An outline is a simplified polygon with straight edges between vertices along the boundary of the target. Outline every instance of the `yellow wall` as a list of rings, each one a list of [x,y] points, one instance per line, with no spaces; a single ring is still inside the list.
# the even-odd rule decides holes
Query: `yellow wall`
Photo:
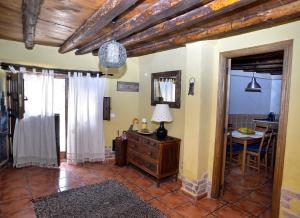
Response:
[[[153,109],[150,105],[150,91],[151,73],[172,70],[182,70],[182,96],[180,109],[171,109],[175,120],[165,126],[169,130],[169,134],[182,139],[181,150],[181,174],[190,179],[200,179],[204,173],[208,172],[210,180],[212,176],[216,122],[216,117],[219,63],[219,54],[222,52],[272,43],[292,39],[294,40],[290,96],[290,103],[283,178],[283,187],[294,192],[300,192],[300,163],[299,159],[300,149],[298,134],[300,127],[300,119],[298,115],[300,108],[300,102],[299,98],[300,88],[300,21],[276,27],[213,41],[207,41],[192,43],[183,48],[157,53],[128,60],[126,73],[119,79],[126,81],[140,81],[140,93],[126,93],[116,92],[116,79],[109,79],[108,86],[106,91],[112,98],[112,111],[116,113],[116,119],[105,123],[105,132],[108,142],[115,136],[118,129],[127,129],[133,117],[146,118],[150,121]],[[33,51],[25,50],[23,44],[19,43],[0,40],[0,60],[9,61],[17,63],[31,64],[80,69],[97,69],[97,58],[90,55],[76,56],[71,53],[62,55],[57,53],[57,49],[37,45]],[[195,76],[195,96],[187,96],[188,79]],[[291,211],[300,211],[298,202],[292,202]],[[152,130],[156,128],[155,124],[151,126]]]
[[[295,192],[300,192],[300,163],[299,159],[300,149],[299,136],[298,138],[300,127],[300,118],[298,114],[300,110],[300,101],[299,97],[300,89],[300,35],[300,21],[295,22],[268,29],[263,30],[224,39],[218,40],[214,59],[218,61],[220,52],[250,47],[292,39],[294,41],[293,48],[293,57],[291,77],[290,97],[286,144],[285,157],[282,187]],[[210,148],[209,171],[212,172],[213,162],[213,147]],[[214,65],[213,71],[215,80],[217,80],[218,69],[218,65]],[[300,212],[299,203],[297,208],[290,208],[294,211]],[[213,108],[216,109],[216,97],[214,99]],[[213,90],[216,90],[217,84],[216,82]],[[211,119],[214,124],[216,119]],[[211,137],[210,141],[214,141],[213,137]],[[214,97],[217,94],[214,91]],[[215,117],[215,114],[211,115]],[[212,129],[213,133],[214,129]]]
[[[0,40],[0,61],[3,62],[15,63],[40,66],[42,67],[46,67],[81,70],[99,70],[97,57],[88,54],[88,55],[77,56],[72,52],[65,54],[59,54],[57,48],[44,46],[35,45],[33,50],[26,50],[23,43],[4,40]],[[112,139],[116,137],[118,131],[127,130],[133,117],[137,116],[138,112],[139,93],[137,92],[132,93],[128,92],[116,92],[116,83],[118,80],[123,81],[139,82],[138,63],[138,58],[131,58],[127,60],[127,66],[120,70],[120,72],[113,78],[108,77],[106,85],[105,95],[111,97],[112,97],[112,110],[117,116],[110,121],[105,121],[104,129],[106,145],[111,145]]]
[[[183,145],[183,168],[182,175],[191,180],[202,178],[207,171],[208,155],[208,140],[207,142],[208,135],[207,130],[211,128],[210,123],[211,116],[207,116],[211,111],[211,106],[212,97],[206,92],[206,88],[210,88],[213,82],[210,73],[210,68],[213,64],[211,56],[212,56],[215,43],[213,42],[198,42],[200,43],[186,46],[186,86],[188,87],[190,78],[195,78],[195,92],[194,96],[186,96],[185,111],[184,141]]]
[[[182,97],[185,101],[174,120],[173,125],[168,127],[172,135],[183,138],[181,157],[182,161],[182,169],[181,174],[190,179],[200,179],[207,171],[210,181],[212,176],[216,122],[217,94],[218,86],[219,62],[219,54],[222,52],[278,42],[293,39],[293,58],[291,82],[290,97],[290,104],[286,145],[283,179],[283,183],[282,187],[295,192],[300,192],[300,163],[299,159],[300,151],[300,144],[297,134],[300,129],[300,119],[297,112],[300,112],[300,102],[299,98],[300,88],[300,21],[295,22],[271,28],[240,35],[217,40],[192,43],[183,48],[162,52],[140,57],[140,73],[141,85],[148,84],[145,93],[141,93],[140,100],[140,115],[146,114],[150,116],[150,95],[149,88],[150,78],[145,78],[142,73],[149,72],[153,72],[165,70],[175,70],[180,64],[183,68],[182,58],[186,58],[184,74],[182,77],[187,88],[189,77],[196,77],[195,90],[195,96],[187,96],[186,91]],[[291,211],[296,212],[300,211],[300,202],[291,201]]]
[[[207,164],[205,157],[202,161],[199,157],[199,165],[194,167],[198,169],[198,176],[208,170],[209,178],[211,179],[213,164],[216,123],[217,94],[218,86],[219,62],[219,54],[222,52],[250,47],[292,39],[294,40],[293,51],[293,58],[291,84],[290,95],[290,104],[287,135],[285,157],[283,180],[283,187],[294,192],[300,192],[300,163],[299,158],[300,150],[299,141],[297,134],[300,128],[300,119],[297,114],[300,110],[300,102],[299,98],[300,88],[300,62],[297,60],[300,60],[300,21],[272,28],[232,37],[230,37],[210,42],[215,44],[216,46],[206,47],[205,50],[211,60],[212,65],[208,66],[206,64],[207,69],[204,70],[203,66],[198,68],[199,73],[205,75],[201,75],[208,84],[204,87],[201,85],[203,97],[200,100],[202,105],[205,105],[206,109],[202,106],[192,109],[196,112],[199,111],[200,117],[205,119],[200,119],[201,125],[205,124],[208,128],[202,128],[202,135],[199,139],[199,148],[207,148],[209,145],[209,155],[208,162]],[[187,49],[191,47],[191,51],[199,46],[203,46],[203,42],[198,42],[187,45]],[[298,201],[297,203],[293,203],[294,207],[290,210],[299,212],[300,210]],[[185,164],[189,164],[188,160],[182,164],[185,170]],[[212,100],[208,101],[204,96],[208,97]],[[198,63],[195,59],[194,64],[197,65]],[[202,150],[203,149],[199,149],[199,155]],[[207,170],[205,167],[208,163],[208,168]]]
[[[185,85],[185,65],[186,63],[185,48],[181,48],[159,53],[157,53],[154,55],[147,55],[139,58],[140,87],[139,106],[139,118],[146,118],[150,129],[155,130],[159,125],[150,122],[154,108],[151,105],[151,74],[154,73],[167,71],[180,70],[182,71],[181,105],[180,109],[171,109],[174,121],[165,125],[166,129],[168,130],[168,134],[179,138],[183,139],[184,131],[184,109],[186,92]],[[182,157],[179,162],[182,163]],[[182,164],[179,165],[182,166]]]

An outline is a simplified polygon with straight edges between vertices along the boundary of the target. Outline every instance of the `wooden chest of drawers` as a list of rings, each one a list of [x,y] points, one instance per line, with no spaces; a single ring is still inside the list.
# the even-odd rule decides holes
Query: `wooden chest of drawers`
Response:
[[[136,132],[128,132],[127,163],[130,163],[143,170],[149,174],[156,178],[157,184],[159,187],[160,180],[167,177],[173,176],[175,175],[177,180],[177,178],[179,167],[180,140],[180,139],[168,136],[167,138],[162,140],[158,140],[154,134],[149,136],[140,134]]]

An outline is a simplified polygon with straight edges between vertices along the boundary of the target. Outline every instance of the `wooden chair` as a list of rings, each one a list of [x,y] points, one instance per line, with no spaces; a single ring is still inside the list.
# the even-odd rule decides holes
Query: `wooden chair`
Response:
[[[247,148],[246,154],[247,162],[247,166],[254,169],[258,170],[258,174],[260,174],[260,168],[261,166],[265,167],[266,171],[268,168],[268,152],[269,148],[272,138],[272,131],[266,131],[263,136],[261,143],[252,145],[249,145]]]
[[[273,132],[272,137],[268,151],[267,156],[267,158],[270,163],[270,169],[273,170],[274,170],[275,154],[276,152],[277,138],[278,133],[277,132]]]
[[[266,132],[267,132],[269,128],[268,124],[264,124],[260,123],[259,125],[256,121],[255,127],[255,131]]]
[[[230,127],[229,126],[228,131],[229,133],[227,142],[226,153],[226,162],[228,166],[229,170],[233,162],[238,163],[239,161],[239,156],[243,150],[243,145],[237,143],[233,143],[232,136],[232,128]]]

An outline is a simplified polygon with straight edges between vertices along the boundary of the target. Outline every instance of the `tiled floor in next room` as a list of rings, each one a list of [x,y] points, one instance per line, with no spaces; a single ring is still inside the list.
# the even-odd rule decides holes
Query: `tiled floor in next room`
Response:
[[[47,169],[34,167],[30,167],[21,169],[6,168],[1,170],[0,177],[0,218],[7,218],[13,217],[28,218],[35,217],[31,199],[38,197],[47,195],[90,184],[98,183],[107,179],[114,179],[122,183],[139,195],[143,199],[159,209],[169,217],[226,217],[230,218],[239,217],[254,217],[258,215],[261,217],[271,217],[269,213],[270,199],[270,186],[266,177],[263,181],[254,176],[245,177],[245,179],[240,179],[237,173],[234,169],[231,176],[226,178],[226,190],[222,200],[215,200],[206,198],[196,201],[188,197],[181,192],[179,182],[169,181],[163,182],[158,189],[154,182],[134,168],[128,167],[119,168],[111,164],[85,164],[81,166],[75,166],[69,165],[63,162],[60,168],[54,169]],[[253,189],[252,184],[256,183],[257,188]],[[243,189],[238,186],[242,184],[246,186]]]
[[[240,167],[237,166],[226,172],[225,175],[224,191],[223,195],[220,199],[227,202],[231,205],[231,209],[236,210],[241,214],[241,210],[250,214],[254,217],[271,217],[272,186],[273,181],[271,172],[262,171],[259,176],[256,170],[247,169],[245,177],[241,176],[241,172]]]

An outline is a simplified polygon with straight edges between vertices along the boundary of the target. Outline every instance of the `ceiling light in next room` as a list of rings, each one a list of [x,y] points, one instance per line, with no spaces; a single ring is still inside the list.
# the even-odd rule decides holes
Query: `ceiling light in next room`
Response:
[[[257,82],[255,76],[254,78],[254,74],[253,72],[253,76],[250,83],[249,83],[245,89],[246,92],[261,92],[261,85]]]

